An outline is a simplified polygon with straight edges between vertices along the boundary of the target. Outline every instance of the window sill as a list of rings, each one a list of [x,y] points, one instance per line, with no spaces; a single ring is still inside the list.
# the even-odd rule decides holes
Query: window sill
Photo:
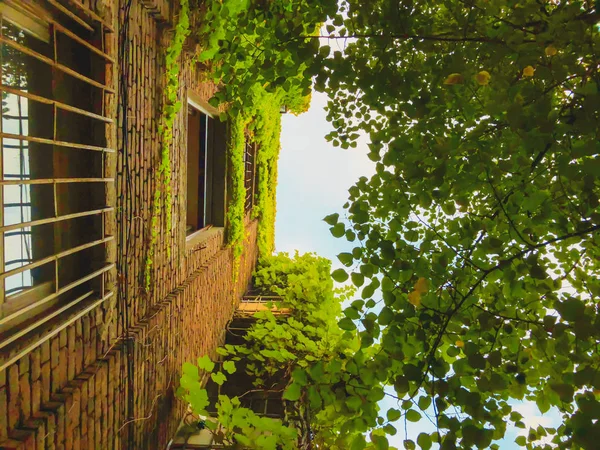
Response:
[[[212,237],[220,233],[224,230],[224,227],[212,227],[208,229],[202,229],[194,232],[186,236],[185,249],[189,251],[200,245],[208,240]]]

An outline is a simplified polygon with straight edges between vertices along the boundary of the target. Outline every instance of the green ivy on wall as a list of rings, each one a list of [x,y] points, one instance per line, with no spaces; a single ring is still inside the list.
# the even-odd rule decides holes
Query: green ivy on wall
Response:
[[[151,283],[151,272],[154,260],[155,249],[159,232],[159,219],[161,212],[165,212],[166,231],[170,234],[172,227],[172,207],[170,150],[173,139],[173,127],[175,119],[181,108],[181,102],[178,97],[179,91],[179,81],[180,67],[178,61],[182,51],[184,42],[190,32],[189,13],[190,15],[189,0],[180,0],[180,10],[174,36],[166,52],[165,62],[166,84],[164,105],[160,121],[159,133],[162,137],[161,150],[161,157],[159,167],[156,173],[156,185],[153,197],[152,215],[150,224],[151,230],[150,239],[144,274],[145,290],[149,291]]]
[[[182,104],[178,97],[180,68],[178,63],[185,39],[191,34],[189,14],[201,14],[200,27],[194,31],[203,48],[194,58],[208,65],[210,78],[221,87],[210,103],[214,106],[225,106],[227,112],[221,115],[221,120],[230,120],[230,140],[228,146],[229,183],[230,201],[228,205],[226,236],[237,266],[242,253],[245,236],[244,148],[246,136],[254,140],[258,149],[256,158],[258,181],[254,217],[258,219],[258,246],[261,257],[271,254],[274,249],[275,195],[282,105],[295,113],[307,110],[310,100],[310,81],[305,74],[307,64],[294,64],[295,52],[285,51],[280,56],[272,46],[280,42],[273,28],[275,18],[285,19],[280,29],[293,22],[298,32],[314,33],[324,16],[322,7],[312,8],[305,2],[274,1],[267,6],[236,0],[212,1],[197,10],[190,11],[189,0],[181,0],[179,17],[174,36],[165,54],[166,78],[165,100],[160,129],[162,139],[160,164],[156,174],[157,184],[153,197],[150,240],[144,276],[146,290],[150,289],[152,268],[159,231],[159,218],[164,210],[167,233],[171,232],[172,222],[171,171],[170,150],[173,139],[173,124]],[[258,73],[254,67],[260,60],[264,67]],[[258,47],[269,49],[266,53]]]
[[[210,402],[208,393],[201,384],[201,373],[209,373],[212,380],[219,385],[226,383],[229,375],[244,369],[248,377],[254,381],[254,389],[272,392],[274,380],[279,386],[284,379],[280,392],[287,413],[280,419],[257,418],[251,410],[242,406],[239,398],[220,395],[215,405],[218,423],[223,426],[221,439],[228,445],[243,445],[253,449],[344,448],[358,435],[363,433],[361,427],[345,426],[356,421],[375,421],[379,409],[377,402],[383,398],[384,392],[380,384],[368,383],[372,378],[356,373],[356,361],[351,356],[361,352],[358,331],[344,332],[336,325],[341,313],[341,303],[347,300],[352,292],[345,290],[335,290],[330,276],[331,264],[329,260],[310,254],[290,256],[284,253],[263,258],[255,273],[254,284],[262,294],[281,296],[282,300],[275,306],[290,310],[290,315],[276,315],[268,310],[256,313],[254,323],[248,331],[241,345],[226,345],[216,350],[223,358],[218,367],[206,356],[197,359],[197,365],[184,363],[178,396],[190,404],[197,417],[209,415],[206,410]],[[208,427],[216,431],[216,422],[205,421]],[[273,436],[266,441],[258,436]],[[314,446],[298,445],[311,442]]]

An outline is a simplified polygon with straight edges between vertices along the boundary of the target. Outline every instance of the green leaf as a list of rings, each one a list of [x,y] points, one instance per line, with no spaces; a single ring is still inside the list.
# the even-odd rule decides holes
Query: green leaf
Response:
[[[337,255],[337,256],[340,262],[346,266],[351,266],[353,262],[353,257],[351,253],[341,253]]]
[[[223,385],[227,378],[226,377],[222,372],[219,372],[215,373],[211,373],[211,379],[218,385]]]
[[[379,450],[388,450],[389,448],[389,443],[386,437],[378,435],[371,433],[371,440],[374,445],[375,443],[375,448]]]
[[[382,309],[378,317],[378,320],[381,325],[389,325],[392,321],[394,319],[395,315],[391,309],[386,306],[386,307],[382,308]]]
[[[351,396],[347,398],[345,403],[350,411],[358,411],[362,405],[362,401],[359,397],[353,396]]]
[[[337,282],[342,283],[346,281],[349,277],[346,271],[345,270],[340,268],[333,271],[331,275],[333,279]]]
[[[389,424],[388,424],[384,426],[383,429],[386,433],[387,434],[393,436],[397,434],[397,430],[393,425]]]
[[[355,437],[353,441],[352,440],[351,450],[363,450],[365,449],[367,444],[364,435],[360,434]]]
[[[432,399],[431,397],[427,396],[423,396],[418,399],[418,405],[421,410],[426,410],[431,405]]]
[[[421,419],[421,415],[418,411],[411,409],[406,412],[406,419],[411,422],[417,422]]]
[[[404,440],[403,443],[405,450],[415,450],[416,448],[416,444],[411,440]]]
[[[352,274],[351,272],[351,279],[353,284],[357,287],[361,287],[364,283],[364,275],[363,275],[360,273],[353,272]]]
[[[527,440],[525,436],[518,436],[515,440],[516,443],[520,446],[526,446],[527,442]]]
[[[339,326],[342,330],[351,331],[356,329],[356,325],[351,319],[347,318],[342,318],[338,323]]]
[[[432,446],[432,441],[430,435],[426,433],[420,433],[417,438],[417,442],[419,446],[420,446],[422,450],[429,450]]]
[[[291,401],[296,401],[300,399],[301,393],[301,386],[294,382],[290,384],[289,384],[286,389],[283,396],[283,399]]]
[[[232,374],[236,372],[236,367],[234,362],[232,361],[225,361],[222,366],[225,371],[230,374]]]
[[[198,367],[197,367],[190,363],[186,362],[183,365],[182,370],[184,375],[186,375],[191,378],[194,379],[198,380],[199,378],[199,374]]]
[[[401,411],[397,409],[393,408],[392,408],[388,410],[386,416],[387,416],[387,420],[391,422],[394,422],[400,419],[401,415]]]
[[[342,223],[338,223],[329,229],[331,230],[330,231],[333,236],[337,238],[341,238],[345,233],[345,225]]]
[[[339,215],[338,213],[334,213],[325,217],[323,220],[328,224],[332,226],[336,225],[339,219]]]
[[[197,359],[198,364],[198,368],[199,368],[208,372],[212,372],[212,369],[213,371],[215,365],[214,364],[207,355],[205,355]]]

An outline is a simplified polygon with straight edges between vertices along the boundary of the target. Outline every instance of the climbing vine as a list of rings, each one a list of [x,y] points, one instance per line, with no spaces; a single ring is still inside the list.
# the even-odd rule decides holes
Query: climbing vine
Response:
[[[233,250],[233,255],[236,266],[234,269],[234,277],[236,277],[238,272],[239,260],[243,251],[245,236],[245,229],[244,225],[245,217],[245,197],[244,174],[245,170],[244,157],[246,141],[246,127],[248,120],[244,114],[238,114],[230,118],[230,132],[228,150],[228,157],[230,165],[229,190],[230,194],[230,198],[227,209],[227,239]]]
[[[244,163],[243,156],[244,138],[252,139],[257,146],[256,162],[258,183],[254,217],[258,218],[258,243],[260,255],[269,255],[274,249],[275,194],[279,141],[281,108],[285,106],[295,113],[307,110],[310,99],[310,82],[305,73],[307,66],[299,61],[294,62],[297,54],[289,51],[279,54],[271,46],[279,42],[272,25],[283,19],[289,25],[293,22],[296,29],[302,32],[314,32],[324,17],[322,7],[315,8],[302,1],[276,1],[263,4],[247,1],[225,0],[221,2],[208,2],[202,12],[202,24],[196,32],[202,48],[197,60],[208,65],[213,81],[221,86],[211,102],[213,106],[226,105],[231,128],[228,160],[230,165],[231,200],[228,206],[227,221],[227,231],[228,241],[237,263],[242,252],[245,235],[244,226]],[[265,69],[256,72],[257,63]]]
[[[238,444],[257,449],[274,449],[278,444],[284,448],[319,448],[339,449],[364,432],[362,427],[343,427],[343,423],[359,422],[370,414],[375,424],[378,408],[377,402],[385,395],[382,387],[370,385],[368,389],[355,368],[357,355],[361,348],[357,332],[344,332],[336,325],[341,313],[341,304],[352,293],[345,290],[335,290],[329,274],[331,269],[330,261],[311,254],[290,256],[284,253],[263,258],[255,274],[254,285],[264,295],[277,295],[282,299],[273,306],[290,314],[275,314],[270,310],[258,312],[241,345],[227,345],[218,349],[222,359],[217,367],[206,355],[198,359],[198,365],[184,364],[178,395],[190,405],[197,417],[208,416],[206,407],[217,408],[217,420],[223,427],[221,439],[228,445]],[[225,384],[229,375],[241,369],[254,381],[253,390],[280,393],[281,400],[285,405],[286,415],[280,419],[258,419],[250,409],[243,407],[239,397],[222,395],[212,404],[200,381],[205,372],[218,385]],[[258,435],[267,436],[268,432],[274,435],[267,440],[258,440]],[[215,430],[217,424],[206,420],[206,425]]]
[[[145,288],[149,292],[151,281],[151,273],[156,244],[159,232],[159,219],[161,212],[165,212],[166,233],[171,233],[172,223],[171,163],[170,156],[170,151],[173,138],[173,126],[176,117],[181,108],[181,102],[178,95],[179,91],[179,81],[180,67],[178,61],[182,51],[184,42],[190,32],[189,9],[189,0],[180,0],[180,8],[178,22],[174,29],[175,33],[166,51],[165,64],[166,83],[164,105],[160,120],[159,133],[162,139],[161,144],[161,156],[159,166],[156,173],[155,190],[153,197],[152,212],[150,227],[150,239],[144,274]]]

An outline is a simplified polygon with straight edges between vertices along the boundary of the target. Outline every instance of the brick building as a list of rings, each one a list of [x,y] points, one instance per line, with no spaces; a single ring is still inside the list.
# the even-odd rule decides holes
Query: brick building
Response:
[[[170,0],[0,0],[2,118],[0,247],[0,449],[164,449],[180,422],[186,407],[172,396],[183,362],[214,351],[239,299],[247,287],[256,259],[256,222],[250,219],[252,197],[247,203],[246,240],[237,278],[231,249],[226,246],[228,193],[227,126],[216,119],[217,112],[207,102],[216,87],[206,81],[187,50],[182,53],[179,97],[185,105],[176,118],[171,152],[172,230],[168,233],[164,214],[160,215],[149,291],[145,287],[144,272],[149,251],[153,197],[161,181],[157,179],[161,141],[159,126],[164,97],[164,51],[171,39],[177,3]],[[247,168],[252,165],[248,151]]]

